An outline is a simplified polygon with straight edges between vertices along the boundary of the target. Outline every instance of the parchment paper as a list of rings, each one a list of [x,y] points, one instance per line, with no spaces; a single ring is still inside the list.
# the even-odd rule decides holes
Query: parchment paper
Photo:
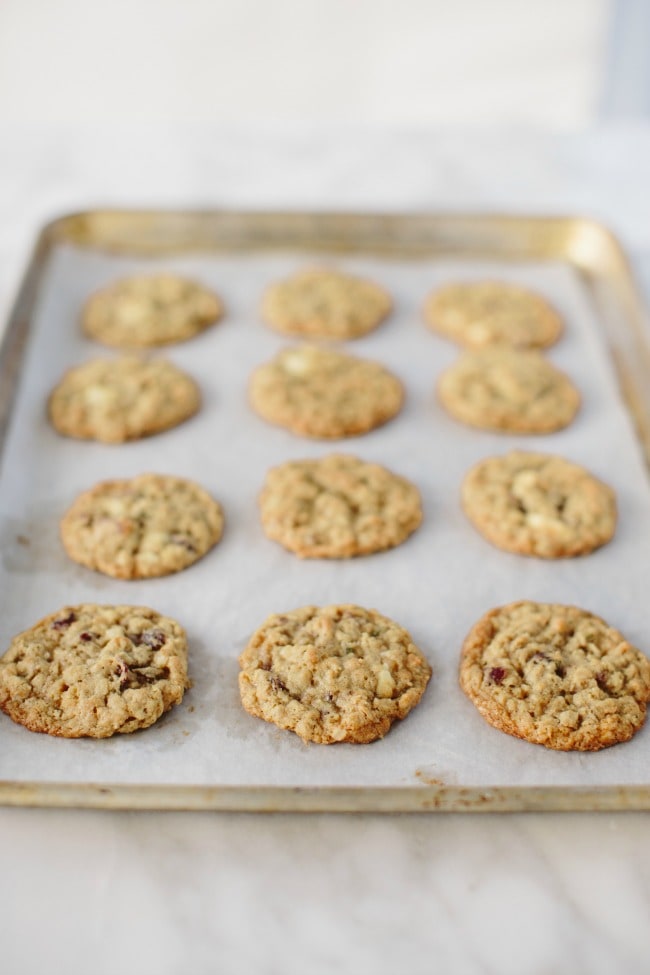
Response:
[[[306,254],[192,257],[152,263],[64,250],[57,252],[46,276],[3,461],[1,481],[0,647],[5,650],[12,636],[66,603],[92,602],[145,604],[177,619],[188,629],[193,687],[181,704],[150,729],[101,741],[58,739],[31,733],[0,715],[0,778],[12,780],[235,785],[413,785],[427,777],[458,786],[648,784],[650,725],[626,744],[592,754],[563,754],[517,740],[489,727],[457,686],[458,651],[469,628],[488,608],[522,598],[574,603],[604,616],[638,646],[649,652],[647,559],[650,536],[650,492],[641,453],[622,402],[597,318],[580,281],[567,266],[341,259],[335,265],[374,277],[393,292],[397,311],[375,334],[347,345],[349,352],[382,360],[405,381],[408,401],[401,415],[379,431],[336,443],[309,441],[263,423],[247,406],[246,384],[251,370],[286,343],[259,321],[259,297],[264,285],[300,266],[323,262]],[[435,674],[420,705],[382,741],[366,746],[315,746],[246,714],[239,703],[237,658],[252,631],[272,612],[328,602],[354,602],[377,609],[405,626],[431,661]],[[110,446],[59,438],[45,418],[45,397],[67,367],[95,356],[113,354],[80,335],[79,308],[89,293],[121,274],[164,267],[192,274],[218,289],[228,306],[225,319],[200,337],[162,352],[198,379],[205,401],[199,416],[172,431],[139,442]],[[545,437],[494,435],[466,427],[448,418],[432,394],[436,377],[457,355],[455,346],[433,335],[422,325],[421,306],[427,291],[450,278],[492,275],[537,287],[566,318],[566,335],[548,355],[571,375],[584,397],[580,415],[567,430]],[[424,499],[425,523],[405,545],[386,553],[349,561],[301,561],[262,535],[255,501],[268,467],[291,458],[319,456],[340,449],[383,464],[417,482]],[[101,479],[130,476],[149,470],[196,478],[225,506],[226,532],[218,547],[190,570],[159,580],[123,583],[88,571],[67,559],[58,538],[58,520],[79,492]],[[517,447],[555,452],[586,466],[616,488],[621,518],[614,542],[586,558],[549,562],[510,555],[492,548],[468,523],[459,506],[459,485],[466,470],[480,458]]]

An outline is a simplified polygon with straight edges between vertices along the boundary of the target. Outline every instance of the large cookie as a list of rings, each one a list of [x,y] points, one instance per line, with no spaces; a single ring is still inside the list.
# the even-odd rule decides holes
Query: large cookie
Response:
[[[108,443],[118,443],[151,435],[176,426],[196,413],[200,405],[200,391],[194,380],[169,362],[160,359],[146,360],[135,357],[124,357],[117,359],[100,359],[87,362],[66,372],[50,396],[48,406],[50,419],[59,433],[73,438],[97,440]]]
[[[190,686],[187,675],[187,641],[183,628],[176,622],[144,607],[85,604],[65,607],[14,638],[8,650],[0,660],[0,708],[13,720],[31,730],[69,738],[87,737],[104,738],[117,733],[128,733],[150,726],[165,712],[182,700],[185,689]]]
[[[455,418],[469,425],[483,429],[505,432],[539,434],[552,432],[567,426],[573,419],[580,405],[580,395],[567,376],[555,367],[541,353],[530,350],[516,350],[500,346],[462,354],[458,360],[441,375],[438,385],[438,395],[445,409]]]
[[[263,298],[262,313],[266,321],[276,330],[288,335],[337,340],[354,339],[371,331],[388,315],[392,306],[391,298],[386,291],[374,283],[339,271],[323,269],[304,270],[269,287]]]
[[[298,346],[283,349],[273,360],[255,369],[250,382],[250,400],[256,412],[269,422],[285,427],[298,434],[323,439],[336,439],[366,432],[386,422],[399,412],[403,401],[403,388],[399,380],[379,363],[312,346]]]
[[[61,522],[61,536],[68,555],[75,561],[87,567],[118,578],[135,579],[161,576],[180,571],[197,561],[217,543],[222,534],[223,518],[220,506],[205,490],[193,482],[169,475],[143,474],[132,479],[102,482],[79,496]]]
[[[487,458],[470,470],[463,481],[461,492],[463,508],[471,521],[490,542],[507,551],[546,558],[557,558],[584,555],[608,542],[614,534],[617,517],[615,494],[610,488],[583,468],[557,456],[513,450],[504,456]]]
[[[457,282],[443,286],[431,294],[425,304],[425,319],[433,330],[467,347],[476,348],[497,344],[503,344],[525,348],[542,348],[552,345],[559,337],[563,328],[561,319],[552,307],[540,296],[522,287],[498,281],[477,281],[473,282]]]
[[[426,659],[403,628],[375,611],[351,605],[321,607],[309,606],[284,614],[270,616],[256,632],[240,657],[241,670],[239,682],[242,705],[251,714],[297,734],[304,740],[320,743],[348,742],[367,743],[385,735],[395,720],[403,718],[417,705],[431,676],[431,669]]]
[[[416,487],[407,480],[376,464],[366,463],[352,456],[333,454],[317,460],[291,461],[269,470],[260,499],[261,518],[266,535],[301,557],[314,558],[344,558],[373,553],[399,545],[418,527],[422,519],[420,495]]]
[[[576,607],[523,601],[491,610],[473,627],[463,645],[460,668],[460,686],[490,725],[511,735],[557,750],[597,750],[629,739],[643,726],[650,694],[650,661],[617,631],[597,616]]]
[[[82,316],[82,328],[87,335],[107,345],[124,348],[158,346],[188,340],[222,317],[222,305],[218,297],[199,283],[174,274],[139,275],[119,280],[91,296],[85,305]]]

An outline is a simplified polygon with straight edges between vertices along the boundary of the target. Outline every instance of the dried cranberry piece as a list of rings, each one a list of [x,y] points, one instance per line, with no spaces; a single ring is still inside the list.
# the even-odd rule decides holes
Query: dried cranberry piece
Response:
[[[154,650],[160,649],[166,643],[166,636],[162,630],[158,629],[144,631],[139,637],[138,642],[145,645]]]
[[[494,667],[489,671],[489,676],[492,681],[498,685],[502,683],[506,675],[506,669],[499,667]]]
[[[59,630],[67,627],[77,619],[75,612],[70,612],[68,616],[55,620],[51,624],[52,628]]]
[[[80,640],[84,642],[88,642],[92,641],[93,637],[94,636],[90,633],[85,631],[79,635]]]
[[[174,544],[181,546],[191,553],[195,553],[196,549],[192,542],[184,535],[180,533],[174,533],[170,535],[170,541]]]
[[[603,670],[597,674],[595,678],[598,688],[603,691],[608,692],[607,681],[607,675]]]
[[[119,686],[121,691],[128,683],[131,672],[125,661],[118,659],[118,668],[115,672],[119,679]]]

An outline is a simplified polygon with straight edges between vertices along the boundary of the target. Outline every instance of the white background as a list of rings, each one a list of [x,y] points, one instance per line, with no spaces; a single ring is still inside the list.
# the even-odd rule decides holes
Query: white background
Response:
[[[610,3],[605,0],[344,0],[184,0],[0,0],[0,310],[6,312],[37,227],[61,211],[103,204],[376,209],[447,209],[586,213],[608,222],[621,235],[643,280],[650,283],[650,128],[644,124],[574,132],[597,119]],[[650,861],[649,814],[379,817],[146,814],[0,809],[0,923],[2,974],[157,975],[389,973],[464,975],[647,975]],[[565,130],[561,136],[531,130],[539,124]]]
[[[0,7],[0,121],[198,121],[205,123],[267,121],[397,124],[526,124],[583,125],[597,113],[611,0],[138,0],[2,0]]]

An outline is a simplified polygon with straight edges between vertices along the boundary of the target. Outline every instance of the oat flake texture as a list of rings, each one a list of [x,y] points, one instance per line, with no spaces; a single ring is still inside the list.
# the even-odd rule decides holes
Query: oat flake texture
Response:
[[[650,696],[650,661],[615,629],[596,615],[573,606],[522,601],[491,610],[472,628],[462,648],[460,668],[460,686],[487,721],[501,731],[551,749],[588,751],[601,749],[630,739],[643,725]]]
[[[316,460],[289,461],[268,471],[260,499],[261,519],[266,535],[302,558],[345,558],[369,554],[397,546],[407,539],[422,521],[420,494],[412,483],[377,464],[368,463],[349,455],[332,454]]]
[[[420,701],[431,675],[430,665],[405,629],[377,612],[353,605],[334,605],[325,607],[309,606],[289,612],[270,616],[254,634],[240,657],[239,687],[243,706],[251,714],[297,734],[305,741],[328,744],[338,742],[367,743],[384,736],[396,720],[404,718]]]
[[[252,375],[249,389],[251,403],[256,412],[267,421],[287,428],[296,434],[323,439],[336,439],[366,432],[385,423],[397,414],[402,406],[404,395],[401,382],[379,363],[311,345],[285,348],[271,361],[258,367]]]
[[[145,607],[84,604],[64,607],[15,637],[0,662],[0,707],[10,718],[32,731],[68,738],[105,738],[117,733],[128,733],[151,726],[162,714],[181,701],[189,683],[187,673],[187,642],[184,630],[177,622]]]
[[[88,299],[82,313],[82,328],[88,336],[106,345],[121,348],[133,348],[165,345],[190,339],[218,320],[222,313],[222,304],[217,296],[197,282],[172,274],[138,275],[120,280],[97,292]]]
[[[134,579],[158,577],[183,570],[205,555],[220,539],[223,526],[223,517],[220,505],[203,488],[191,481],[169,475],[143,474],[132,479],[101,482],[78,497],[61,522],[61,537],[67,553],[73,560],[87,567],[117,578]]]

